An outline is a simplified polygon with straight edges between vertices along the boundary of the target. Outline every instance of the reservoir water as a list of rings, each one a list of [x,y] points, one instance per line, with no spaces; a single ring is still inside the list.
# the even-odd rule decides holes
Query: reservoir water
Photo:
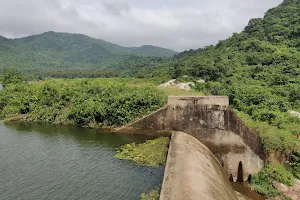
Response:
[[[147,139],[152,139],[145,136],[139,136],[119,135],[95,130],[75,127],[19,123],[9,124],[0,123],[0,200],[34,200],[53,199],[58,200],[62,199],[67,200],[82,199],[87,200],[91,199],[112,200],[131,200],[138,199],[141,193],[149,191],[162,183],[164,167],[156,168],[137,166],[132,161],[117,160],[114,156],[116,148],[127,143],[136,142],[143,142]]]

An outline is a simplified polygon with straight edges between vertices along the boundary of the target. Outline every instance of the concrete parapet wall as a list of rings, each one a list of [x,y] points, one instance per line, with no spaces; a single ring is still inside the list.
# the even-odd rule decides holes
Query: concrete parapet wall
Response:
[[[160,200],[197,200],[201,199],[206,200],[238,200],[219,162],[206,146],[193,137],[185,133],[176,132],[172,134],[165,171]]]
[[[225,129],[233,132],[241,136],[246,145],[247,145],[251,148],[253,152],[260,156],[260,157],[265,159],[265,157],[264,152],[262,147],[262,143],[259,136],[244,123],[234,112],[231,108],[228,108],[224,113]]]

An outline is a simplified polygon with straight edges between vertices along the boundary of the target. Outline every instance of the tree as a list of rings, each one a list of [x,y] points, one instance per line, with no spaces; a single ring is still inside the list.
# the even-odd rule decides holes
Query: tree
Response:
[[[23,80],[24,80],[22,75],[17,71],[13,70],[7,70],[9,71],[5,71],[3,75],[0,78],[0,80],[4,87],[10,84],[14,84],[23,82]]]

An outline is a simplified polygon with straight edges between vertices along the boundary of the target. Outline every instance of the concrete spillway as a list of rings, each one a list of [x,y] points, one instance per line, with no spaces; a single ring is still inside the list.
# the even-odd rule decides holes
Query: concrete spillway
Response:
[[[264,151],[259,136],[246,125],[234,112],[229,106],[229,102],[228,97],[213,96],[197,97],[179,97],[169,96],[168,105],[145,117],[119,130],[121,132],[127,132],[135,134],[147,134],[159,136],[172,133],[174,131],[179,131],[184,132],[192,136],[208,147],[221,163],[228,177],[235,182],[247,181],[252,175],[257,173],[263,168],[264,162]]]
[[[160,200],[206,200],[237,200],[237,196],[233,190],[229,181],[225,173],[216,157],[213,154],[205,145],[193,137],[185,133],[180,132],[176,132],[172,134],[168,155],[165,171]]]
[[[235,113],[229,106],[229,101],[228,97],[216,96],[194,97],[179,97],[169,96],[168,105],[145,117],[133,123],[119,129],[116,131],[137,134],[146,134],[158,136],[166,135],[169,136],[175,131],[185,133],[176,133],[172,136],[161,195],[161,200],[235,200],[237,198],[228,181],[241,182],[246,181],[263,168],[265,157],[262,144],[258,135],[245,124]]]

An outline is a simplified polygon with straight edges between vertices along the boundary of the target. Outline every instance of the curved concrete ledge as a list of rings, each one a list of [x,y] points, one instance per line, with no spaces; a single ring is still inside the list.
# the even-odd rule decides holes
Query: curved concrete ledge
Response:
[[[174,132],[171,139],[165,171],[160,200],[222,200],[237,200],[237,196],[233,190],[229,181],[218,160],[208,148],[194,137],[182,132]]]

